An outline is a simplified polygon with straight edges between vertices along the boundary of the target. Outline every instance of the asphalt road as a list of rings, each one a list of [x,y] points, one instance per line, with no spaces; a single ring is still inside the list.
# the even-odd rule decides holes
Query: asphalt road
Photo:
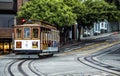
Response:
[[[78,44],[62,49],[63,52],[56,54],[52,57],[44,57],[39,58],[35,55],[28,55],[30,56],[24,55],[13,55],[15,54],[4,55],[0,56],[0,76],[117,76],[119,75],[119,71],[118,72],[114,71],[111,67],[112,70],[109,69],[111,68],[106,68],[106,66],[108,66],[119,67],[120,59],[118,52],[120,45],[118,45],[120,42],[119,43],[120,37],[120,35],[111,35],[111,36],[103,38],[97,39],[91,41]],[[100,64],[105,64],[105,67],[101,67],[103,66]],[[119,70],[120,69],[118,67],[117,70]],[[102,49],[105,48],[107,49]],[[110,50],[112,51],[107,51]],[[116,46],[113,46],[114,45]]]
[[[119,66],[120,62],[119,59],[120,61],[120,53],[119,48],[120,50],[120,44],[116,44],[118,45],[115,45],[105,49],[103,49],[97,52],[90,55],[78,58],[78,60],[84,64],[85,64],[91,67],[102,70],[108,72],[112,74],[114,74],[114,76],[119,76],[120,74],[120,64]]]

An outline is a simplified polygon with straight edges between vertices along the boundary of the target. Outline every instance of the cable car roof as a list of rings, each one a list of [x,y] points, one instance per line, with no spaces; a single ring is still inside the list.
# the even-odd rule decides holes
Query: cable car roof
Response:
[[[25,24],[13,26],[16,28],[17,27],[41,27],[51,29],[57,29],[57,28],[50,24],[43,22],[38,22],[40,23],[29,24]]]

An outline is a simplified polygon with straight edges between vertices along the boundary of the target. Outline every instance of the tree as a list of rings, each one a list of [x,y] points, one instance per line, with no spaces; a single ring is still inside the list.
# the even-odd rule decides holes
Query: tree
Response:
[[[85,7],[85,3],[84,5],[81,1],[77,0],[64,0],[65,4],[72,8],[73,12],[74,13],[78,16],[77,17],[76,21],[78,25],[78,41],[80,41],[81,30],[81,26],[85,24],[87,22],[85,17],[88,12],[88,10],[86,6]]]
[[[25,3],[22,7],[18,13],[18,17],[23,17],[27,19],[32,19],[32,20],[36,19],[38,20],[45,21],[49,22],[58,26],[71,26],[69,25],[75,24],[76,15],[73,13],[72,14],[72,9],[66,5],[64,4],[62,0],[30,0],[30,1]]]
[[[114,21],[112,20],[119,21],[120,19],[120,12],[114,4],[110,4],[106,2],[103,0],[85,0],[84,2],[80,0],[31,0],[24,5],[23,5],[21,9],[18,13],[18,17],[23,17],[27,19],[33,19],[37,20],[46,21],[55,25],[57,25],[57,28],[58,26],[61,32],[64,28],[64,36],[62,37],[66,37],[67,29],[69,26],[73,25],[77,22],[78,23],[78,27],[79,33],[78,40],[80,40],[80,38],[81,26],[86,27],[84,26],[90,27],[92,26],[94,22],[100,21],[106,19],[109,21]]]
[[[18,17],[24,17],[26,19],[37,20],[46,21],[52,24],[57,25],[56,27],[58,27],[61,32],[63,28],[70,26],[74,24],[75,24],[76,20],[76,14],[73,13],[71,8],[66,5],[62,0],[31,0],[27,2],[23,5],[18,13]],[[63,34],[66,34],[66,30],[64,30],[65,33]]]
[[[114,3],[117,7],[118,10],[120,10],[120,0],[104,0],[107,2],[111,4],[112,3]]]
[[[107,21],[119,20],[120,16],[119,12],[114,4],[109,4],[103,0],[84,0],[84,2],[81,0],[64,0],[65,4],[72,8],[74,14],[75,13],[77,15],[77,19],[76,20],[78,24],[79,35],[78,36],[78,40],[80,40],[80,36],[81,32],[80,34],[81,30],[81,26],[86,27],[84,26],[90,27],[92,26],[94,22],[101,21],[105,19],[109,20]]]
[[[110,4],[106,2],[103,0],[97,1],[99,0],[90,1],[92,0],[87,0],[85,3],[88,8],[89,6],[91,10],[92,8],[92,13],[96,13],[97,17],[97,20],[102,20],[107,19],[109,21],[114,21],[115,19],[115,21],[119,20],[119,16],[117,15],[119,15],[119,11],[115,5],[114,4]]]

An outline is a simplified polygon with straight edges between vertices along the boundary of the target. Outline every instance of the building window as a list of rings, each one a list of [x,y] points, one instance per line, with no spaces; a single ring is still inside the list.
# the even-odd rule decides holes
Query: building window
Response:
[[[100,31],[100,24],[98,24],[98,31]]]
[[[101,27],[104,27],[103,22],[101,23]]]
[[[30,28],[26,27],[28,28],[24,28],[24,38],[30,38]]]
[[[20,28],[16,29],[16,38],[22,38],[22,30],[23,29]]]
[[[107,22],[105,25],[105,28],[107,28]]]

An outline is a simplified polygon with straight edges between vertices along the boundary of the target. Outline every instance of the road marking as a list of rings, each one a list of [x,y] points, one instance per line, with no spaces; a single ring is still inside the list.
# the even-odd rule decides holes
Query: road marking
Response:
[[[81,52],[88,51],[88,50],[93,50],[94,48],[96,49],[96,48],[99,48],[99,46],[103,45],[103,44],[108,44],[108,42],[102,42],[102,43],[101,42],[100,43],[96,43],[96,44],[95,43],[89,43],[89,45],[83,46],[83,47],[79,46],[78,47],[74,48],[71,49],[69,48],[69,50],[67,50],[64,53],[61,54],[68,55],[68,54],[73,54],[74,53],[82,51]],[[91,44],[91,45],[90,44]],[[68,49],[68,48],[67,49]]]
[[[100,50],[111,46],[116,44],[120,43],[120,41],[117,42],[114,42],[110,44],[109,42],[102,42],[94,44],[81,47],[80,46],[80,50],[79,48],[75,50],[76,49],[69,50],[65,52],[65,50],[62,54],[61,52],[62,56],[65,55],[81,52],[86,53],[87,51],[87,54],[92,54],[93,52],[100,51]],[[90,48],[91,48],[93,49],[89,49]],[[107,44],[108,44],[108,45],[107,46]],[[79,47],[79,46],[78,45],[78,47]],[[95,48],[93,48],[93,47],[94,47]],[[89,50],[91,51],[88,51]]]
[[[84,45],[90,45],[94,44],[94,42],[92,43],[87,43]]]

